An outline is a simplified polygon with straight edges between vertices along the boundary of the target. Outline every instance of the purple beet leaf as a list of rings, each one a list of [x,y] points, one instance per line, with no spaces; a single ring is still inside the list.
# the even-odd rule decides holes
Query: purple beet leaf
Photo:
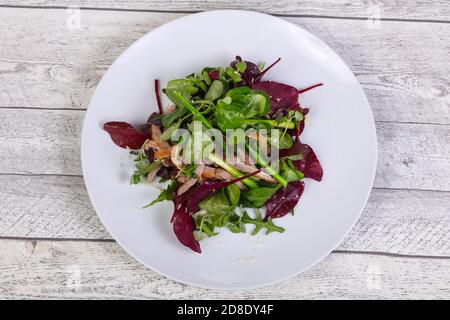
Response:
[[[298,92],[296,88],[292,86],[277,82],[271,81],[262,81],[253,84],[252,89],[256,90],[260,90],[265,92],[269,95],[270,99],[270,108],[269,115],[280,114],[285,114],[289,110],[298,110],[300,106],[298,100]]]
[[[213,80],[218,80],[220,79],[220,75],[219,71],[213,70],[215,71],[212,71],[208,72],[208,76]]]
[[[128,123],[124,122],[108,122],[103,125],[103,129],[109,133],[114,143],[119,146],[123,148],[138,149],[142,146],[145,141],[150,136],[147,134],[141,133]]]
[[[260,71],[258,67],[255,63],[248,61],[244,61],[246,63],[246,67],[244,71],[241,74],[245,84],[251,87],[255,79],[260,73]],[[235,68],[236,64],[239,62],[243,61],[240,56],[236,56],[236,60],[232,61],[230,64],[231,67]]]
[[[264,220],[279,218],[284,216],[290,212],[295,206],[298,202],[303,192],[304,188],[304,181],[295,181],[289,183],[287,187],[279,189],[266,203],[266,214]]]
[[[199,183],[188,191],[189,195],[186,200],[186,207],[189,213],[194,213],[200,210],[198,204],[209,196],[218,191],[226,187],[227,186],[249,177],[261,171],[257,169],[257,171],[229,181],[208,180],[203,182]]]
[[[174,232],[177,238],[182,244],[196,252],[201,253],[200,243],[196,240],[193,234],[196,228],[194,218],[187,212],[184,202],[185,197],[177,197],[175,192],[173,198],[174,206],[174,212],[172,218],[172,223]]]
[[[317,181],[321,181],[323,174],[323,170],[319,161],[314,151],[309,145],[301,143],[298,139],[292,147],[288,149],[280,150],[280,156],[285,157],[300,154],[304,157],[300,160],[292,161],[297,170],[303,172],[305,177],[313,179]]]
[[[200,244],[194,237],[193,232],[196,229],[195,222],[191,214],[199,211],[198,203],[213,193],[227,186],[258,173],[260,170],[229,181],[206,181],[196,185],[196,186],[179,196],[175,193],[173,194],[174,212],[172,218],[173,229],[179,241],[184,245],[196,252],[201,253]]]

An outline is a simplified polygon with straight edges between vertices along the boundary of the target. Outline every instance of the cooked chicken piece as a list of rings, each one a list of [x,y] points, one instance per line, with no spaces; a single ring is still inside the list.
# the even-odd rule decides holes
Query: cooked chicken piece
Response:
[[[161,146],[156,142],[152,140],[148,140],[144,143],[143,148],[144,146],[144,150],[149,150],[147,149],[151,148],[158,151],[159,150],[161,150]]]
[[[205,166],[202,171],[201,176],[202,178],[207,180],[214,179],[217,177],[216,170],[218,169],[209,166]]]
[[[180,175],[177,177],[177,181],[181,184],[183,184],[188,181],[187,180],[191,179],[187,176],[183,175]]]
[[[186,182],[179,187],[177,191],[177,194],[180,195],[184,193],[190,189],[193,186],[197,183],[197,179],[195,178],[189,178]]]
[[[147,179],[148,182],[152,182],[156,176],[161,167],[161,165],[158,166],[158,167],[153,170],[148,174]]]
[[[211,180],[215,179],[227,181],[234,179],[234,177],[232,176],[226,171],[220,168],[216,168],[208,166],[205,166],[201,175],[202,178],[206,180]],[[236,183],[239,187],[241,189],[246,189],[246,187],[240,181]]]
[[[234,166],[236,169],[242,172],[248,173],[252,173],[258,170],[259,169],[249,164],[235,163]],[[270,183],[275,183],[277,182],[273,177],[266,173],[262,171],[261,171],[254,175],[254,176],[261,179],[266,181]]]
[[[204,165],[206,164],[201,163],[199,164],[198,164],[196,168],[195,173],[197,177],[201,177],[204,170],[206,166]]]
[[[160,159],[166,158],[170,158],[171,156],[171,148],[166,148],[168,149],[162,149],[155,151],[155,158]]]
[[[179,145],[175,145],[171,150],[171,161],[179,170],[183,165],[182,157],[180,156],[180,152],[182,149]]]
[[[147,150],[153,147],[151,145],[151,140],[147,139],[147,141],[146,139],[142,147],[144,150]]]
[[[235,178],[232,176],[226,171],[222,169],[218,168],[216,171],[216,177],[221,180],[228,181],[232,180]],[[238,181],[236,183],[240,189],[246,189],[246,187],[241,183],[243,182]]]
[[[156,125],[151,125],[151,136],[152,140],[160,146],[160,149],[165,149],[170,148],[170,144],[166,141],[162,140],[161,139],[160,137],[162,133],[160,127]]]

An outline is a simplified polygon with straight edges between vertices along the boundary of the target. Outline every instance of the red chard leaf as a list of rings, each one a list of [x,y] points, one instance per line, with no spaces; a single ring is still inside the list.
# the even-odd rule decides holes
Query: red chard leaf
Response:
[[[251,87],[253,82],[255,79],[260,73],[260,71],[258,67],[255,63],[248,61],[244,61],[246,65],[245,71],[241,73],[244,80],[247,85]],[[239,62],[243,61],[241,57],[240,56],[236,56],[236,60],[230,63],[231,67],[235,68],[236,64]]]
[[[273,115],[277,113],[280,114],[285,114],[289,110],[298,110],[300,106],[298,100],[298,92],[296,88],[285,84],[272,81],[262,81],[253,84],[252,89],[256,90],[260,90],[265,92],[269,95],[270,99],[270,109],[269,114]]]
[[[273,67],[282,60],[280,59],[282,58],[278,58],[278,59],[262,71],[258,74],[254,80],[254,82],[256,82],[260,81],[265,74]]]
[[[314,151],[309,145],[301,143],[298,139],[291,148],[287,149],[280,150],[280,157],[286,157],[299,154],[303,154],[303,159],[299,160],[293,161],[293,163],[297,170],[301,171],[305,177],[313,179],[317,181],[321,181],[323,174],[323,170],[319,161]]]
[[[141,133],[128,123],[124,122],[108,122],[103,125],[103,129],[109,133],[114,143],[119,146],[123,148],[138,149],[142,146],[145,141],[150,136],[147,134]]]
[[[239,181],[249,177],[261,171],[257,169],[257,171],[229,181],[208,180],[203,182],[199,183],[188,191],[189,195],[186,200],[186,207],[189,213],[194,213],[200,210],[198,206],[199,203],[214,193],[226,187]]]
[[[300,121],[296,127],[294,132],[293,133],[294,142],[298,140],[304,129],[305,125],[305,116],[309,113],[309,109],[307,108],[300,108],[300,112],[301,112],[303,116],[303,120]]]
[[[208,76],[213,80],[218,80],[220,79],[220,75],[219,71],[210,71],[209,73],[208,71]]]
[[[255,172],[229,181],[219,181],[211,180],[200,183],[186,192],[179,196],[178,196],[176,192],[173,194],[174,210],[172,221],[174,231],[179,241],[184,245],[190,248],[194,251],[201,253],[200,244],[194,237],[193,232],[196,228],[194,219],[193,219],[192,214],[200,210],[198,204],[212,194],[227,186],[258,173],[260,169]]]
[[[295,206],[298,202],[304,190],[304,181],[295,181],[289,183],[287,187],[279,189],[266,203],[266,214],[264,219],[266,222],[269,218],[273,219],[282,217],[289,213]]]
[[[184,202],[185,197],[178,197],[175,192],[173,196],[174,208],[174,212],[172,218],[172,223],[174,232],[177,238],[182,244],[196,252],[201,253],[200,243],[196,240],[193,234],[196,228],[194,218],[187,212]]]

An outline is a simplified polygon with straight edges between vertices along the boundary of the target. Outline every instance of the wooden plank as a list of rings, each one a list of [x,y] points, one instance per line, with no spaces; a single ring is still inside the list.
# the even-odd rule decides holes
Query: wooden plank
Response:
[[[0,175],[0,214],[1,218],[0,231],[0,237],[25,237],[48,238],[70,238],[93,239],[110,239],[109,235],[103,226],[91,205],[82,177],[48,176],[18,176]]]
[[[371,18],[379,10],[381,19],[415,19],[448,20],[450,15],[450,7],[448,1],[440,0],[429,3],[421,1],[415,1],[399,0],[395,1],[383,0],[371,2],[362,1],[310,0],[295,1],[291,0],[272,1],[254,0],[246,1],[228,0],[212,1],[204,0],[200,1],[186,0],[175,1],[157,0],[122,0],[118,1],[108,0],[73,0],[69,1],[61,0],[28,0],[20,2],[20,6],[57,7],[65,8],[69,5],[85,8],[102,8],[136,10],[167,11],[173,11],[192,12],[210,10],[230,9],[251,10],[275,14],[292,15],[325,16],[357,18],[355,17]],[[16,6],[18,2],[11,0],[2,0],[0,5],[11,5]]]
[[[36,298],[53,299],[58,298],[147,299],[273,299],[276,291],[276,299],[397,299],[401,298],[430,299],[450,299],[450,259],[412,258],[402,258],[377,255],[333,253],[318,264],[302,274],[281,283],[262,288],[242,291],[224,291],[206,290],[180,284],[163,277],[139,264],[130,257],[115,243],[97,242],[0,240],[0,254],[2,258],[0,284],[0,298],[32,299]]]
[[[85,111],[63,110],[38,110],[0,109],[0,143],[2,152],[0,154],[1,172],[5,173],[81,175],[81,167],[79,155],[81,128]],[[379,155],[378,171],[375,186],[381,188],[427,189],[431,190],[450,191],[450,147],[448,143],[450,139],[450,125],[440,125],[378,123],[377,127]]]
[[[348,251],[385,252],[396,254],[450,257],[450,218],[449,193],[442,192],[375,189],[360,219],[339,249]],[[81,177],[36,176],[7,176],[0,176],[0,214],[2,222],[0,226],[0,237],[18,237],[90,239],[112,239],[105,230],[91,206]]]
[[[409,190],[402,190],[374,189],[368,202],[360,218],[338,250],[373,252],[384,252],[409,255],[450,256],[450,192],[440,192]]]
[[[86,108],[97,83],[108,66],[135,40],[153,28],[183,15],[139,12],[82,11],[81,30],[70,30],[66,28],[67,14],[65,10],[41,10],[0,8],[0,29],[10,31],[2,34],[0,44],[0,98],[0,107],[61,108]],[[373,109],[375,119],[379,121],[450,124],[450,106],[449,81],[450,66],[447,62],[449,53],[450,31],[446,24],[383,21],[378,29],[368,29],[365,21],[307,18],[288,18],[292,22],[304,27],[325,41],[342,56],[358,77],[364,88]],[[426,39],[427,45],[423,45],[422,39]],[[408,52],[407,60],[404,52]]]

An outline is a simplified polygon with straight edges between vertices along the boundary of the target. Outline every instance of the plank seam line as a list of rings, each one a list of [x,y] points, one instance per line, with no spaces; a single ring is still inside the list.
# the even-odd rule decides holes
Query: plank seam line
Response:
[[[66,177],[83,178],[83,175],[79,174],[57,174],[35,173],[14,173],[0,172],[0,176],[13,176],[36,177]],[[450,190],[445,190],[427,189],[407,188],[385,187],[374,187],[371,189],[376,190],[383,190],[390,191],[388,190],[403,191],[409,191],[426,192],[449,193],[450,193]]]
[[[446,126],[450,125],[450,123],[442,123],[424,122],[420,122],[402,121],[398,121],[380,120],[376,120],[373,122],[377,123],[396,124],[400,124],[419,125],[431,125]]]
[[[92,7],[80,7],[81,10],[98,11],[106,11],[129,12],[138,12],[161,13],[188,14],[198,13],[203,11],[175,10],[166,10],[144,9],[136,9],[114,8]],[[271,15],[279,17],[294,18],[307,18],[330,19],[353,20],[367,20],[369,17],[350,17],[338,16],[316,15],[288,14],[277,13]],[[379,21],[406,22],[433,23],[442,23],[446,24],[450,22],[449,20],[432,19],[418,19],[384,18],[380,18]],[[69,6],[37,6],[29,5],[25,6],[17,5],[8,5],[2,4],[0,8],[32,9],[67,9]]]
[[[387,187],[372,187],[372,190],[383,190],[390,191],[388,190],[401,191],[408,191],[427,192],[435,192],[446,193],[450,193],[450,190],[444,190],[426,189],[408,188]]]
[[[75,111],[79,112],[82,111],[86,112],[88,108],[65,108],[37,107],[33,107],[13,106],[15,107],[9,106],[0,106],[0,110],[4,109],[5,110],[32,110],[55,111]],[[396,124],[419,125],[428,125],[445,126],[449,126],[450,124],[450,123],[445,123],[425,122],[421,122],[399,121],[377,120],[373,121],[376,123]]]
[[[117,242],[113,239],[98,239],[92,238],[94,239],[84,238],[63,238],[41,237],[32,237],[10,236],[0,236],[0,242],[1,240],[22,241],[57,241],[66,242],[70,241],[79,242],[105,242],[110,243]]]
[[[422,255],[414,255],[391,253],[386,252],[370,251],[362,251],[340,250],[335,250],[331,253],[342,254],[347,254],[372,255],[393,257],[402,258],[430,259],[449,260],[450,256]],[[75,238],[62,238],[40,237],[24,237],[4,236],[0,236],[0,240],[21,241],[43,241],[66,242],[71,242],[69,241],[78,242],[96,242],[113,243],[117,242],[113,239],[97,239]]]
[[[0,172],[0,176],[17,176],[36,177],[77,177],[82,178],[83,176],[84,175],[76,174],[72,174],[74,175],[68,174],[56,174],[36,173],[8,173]]]
[[[87,109],[85,108],[68,108],[60,107],[56,108],[46,107],[32,107],[14,106],[0,106],[0,111],[1,109],[12,110],[35,110],[54,111],[87,111]]]
[[[450,259],[450,256],[425,255],[409,254],[394,253],[375,251],[362,251],[340,250],[338,249],[333,251],[333,253],[344,254],[358,254],[367,255],[386,256],[390,257],[407,258],[426,259],[430,258],[431,259],[437,259],[446,260]]]

